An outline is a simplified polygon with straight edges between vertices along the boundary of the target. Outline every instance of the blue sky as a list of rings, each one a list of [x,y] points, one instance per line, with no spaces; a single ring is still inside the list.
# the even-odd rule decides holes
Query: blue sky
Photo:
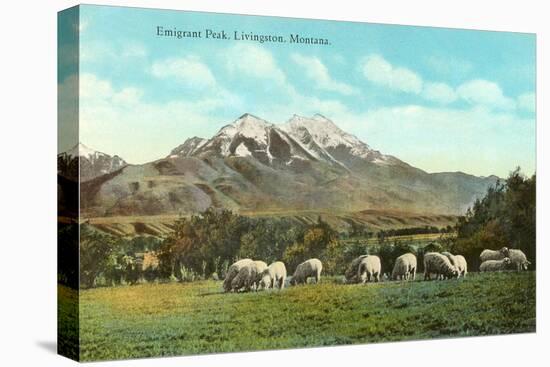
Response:
[[[170,150],[192,136],[210,137],[220,128],[247,111],[275,123],[284,122],[294,114],[309,116],[319,112],[330,118],[343,129],[359,137],[373,148],[392,155],[429,172],[461,171],[478,175],[495,174],[505,176],[518,165],[528,174],[535,172],[535,36],[530,34],[462,30],[328,21],[229,15],[107,7],[83,6],[80,15],[80,140],[94,149],[121,156],[131,163],[142,163],[166,156]],[[155,32],[158,25],[190,31],[207,29],[281,35],[287,38],[290,33],[330,39],[329,46],[202,39],[182,39],[158,37]],[[59,73],[60,90],[69,83],[74,71],[62,68]]]

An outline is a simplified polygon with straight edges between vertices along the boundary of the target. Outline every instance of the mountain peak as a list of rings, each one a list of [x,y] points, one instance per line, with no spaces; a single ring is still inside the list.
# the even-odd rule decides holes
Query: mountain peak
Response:
[[[311,117],[307,117],[294,114],[292,118],[287,121],[284,125],[292,125],[296,127],[304,127],[310,130],[311,134],[316,131],[321,132],[323,129],[325,133],[330,133],[347,134],[341,129],[331,120],[320,114],[316,114]]]
[[[88,157],[93,156],[99,152],[96,151],[88,147],[81,142],[77,144],[72,148],[66,152],[67,155],[75,157]]]
[[[228,125],[221,129],[217,136],[224,135],[231,138],[238,134],[246,138],[257,139],[262,141],[266,141],[266,129],[274,125],[254,115],[247,113],[245,113],[233,122],[232,124]]]
[[[260,118],[254,115],[247,113],[245,113],[236,120],[233,123],[234,126],[241,127],[253,126],[258,125],[262,127],[263,128],[271,126],[272,124],[263,119]]]
[[[97,151],[80,142],[69,150],[58,155],[58,171],[66,176],[70,177],[72,174],[74,177],[74,172],[68,172],[67,163],[68,162],[78,159],[77,167],[79,167],[80,173],[80,178],[84,181],[106,174],[113,172],[122,168],[127,165],[126,161],[117,155],[112,156],[102,152]]]
[[[323,115],[319,113],[315,113],[317,114],[314,114],[313,118],[316,119],[320,120],[324,120],[332,122],[333,121],[329,119]]]
[[[247,112],[240,116],[237,120],[240,120],[250,118],[258,120],[262,120],[262,119],[252,114]]]
[[[208,142],[208,140],[200,137],[194,136],[194,137],[186,139],[184,143],[173,149],[170,153],[169,157],[184,156],[190,156],[206,143]]]
[[[356,137],[342,130],[331,120],[320,114],[316,114],[311,117],[306,117],[295,115],[280,127],[291,133],[297,133],[299,130],[306,129],[317,142],[324,148],[335,148],[341,145],[350,148],[361,148],[362,153],[366,153],[370,148]]]

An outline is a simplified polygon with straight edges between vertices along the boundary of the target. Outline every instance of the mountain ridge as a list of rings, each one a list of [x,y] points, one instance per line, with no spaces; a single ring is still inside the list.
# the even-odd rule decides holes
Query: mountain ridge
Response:
[[[295,149],[290,149],[290,155],[285,163],[289,164],[293,154],[300,147],[302,151],[295,155],[294,159],[313,158],[335,164],[348,169],[346,164],[335,157],[336,153],[341,156],[347,154],[357,158],[367,159],[375,164],[386,165],[409,165],[391,155],[385,155],[373,149],[354,135],[348,133],[339,128],[333,121],[320,114],[316,114],[309,118],[304,116],[294,115],[284,123],[276,125],[252,114],[245,113],[231,123],[224,126],[210,139],[195,137],[188,139],[179,147],[184,156],[199,155],[214,149],[224,156],[237,155],[254,155],[253,151],[262,152],[271,163],[273,156],[270,145],[271,137],[280,138],[287,141],[290,147]],[[167,157],[179,154],[174,149]],[[197,139],[201,141],[200,147],[195,148]],[[255,144],[246,141],[251,139]]]
[[[497,181],[496,176],[479,177],[465,173],[428,173],[401,160],[373,149],[365,142],[339,128],[336,123],[322,115],[307,117],[295,115],[284,123],[277,125],[247,113],[221,128],[211,138],[191,137],[175,148],[164,158],[138,165],[126,165],[114,176],[98,181],[96,189],[87,191],[82,198],[82,212],[89,217],[132,216],[199,213],[209,207],[230,209],[238,212],[317,211],[359,212],[363,210],[396,210],[451,215],[461,215]]]
[[[65,152],[58,154],[58,173],[68,178],[75,180],[79,177],[83,181],[87,181],[116,171],[129,164],[124,159],[117,155],[110,155],[90,148],[80,142],[72,148]]]

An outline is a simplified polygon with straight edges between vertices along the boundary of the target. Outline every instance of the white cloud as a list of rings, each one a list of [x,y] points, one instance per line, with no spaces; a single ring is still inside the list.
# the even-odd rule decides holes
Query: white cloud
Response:
[[[259,46],[243,44],[238,44],[229,48],[224,55],[226,61],[226,65],[230,73],[248,76],[260,79],[269,79],[281,85],[287,83],[287,78],[283,71],[280,69],[272,55],[269,51]]]
[[[449,56],[449,55],[441,56],[443,55],[430,55],[425,60],[426,64],[436,73],[443,76],[448,76],[457,77],[463,78],[470,74],[473,69],[473,64],[466,60]]]
[[[316,57],[310,57],[301,55],[296,53],[291,55],[291,59],[297,64],[303,68],[306,76],[314,82],[316,87],[319,89],[336,92],[346,95],[357,94],[357,90],[353,87],[345,83],[334,80],[330,75],[327,67],[323,64],[321,60]]]
[[[388,88],[402,92],[418,94],[422,91],[423,83],[422,78],[414,72],[406,68],[400,67],[396,67],[392,65],[380,55],[373,54],[366,57],[361,64],[361,70],[364,76],[372,83],[384,86]]]
[[[173,58],[155,62],[151,67],[151,71],[153,75],[159,78],[174,78],[193,88],[204,88],[216,86],[216,80],[210,69],[197,57],[191,56],[180,58]]]
[[[472,134],[479,135],[481,130],[500,122],[507,123],[520,120],[513,113],[503,112],[495,112],[490,109],[479,106],[465,109],[461,109],[444,107],[429,107],[417,105],[404,105],[395,107],[384,107],[370,110],[367,114],[368,124],[370,128],[375,128],[379,127],[383,129],[389,124],[394,124],[399,123],[400,128],[418,131],[430,131],[439,130],[441,131],[462,130],[470,128]]]
[[[79,80],[79,96],[82,101],[91,102],[95,102],[100,101],[107,102],[111,101],[115,106],[131,106],[140,102],[143,92],[141,89],[133,87],[125,87],[118,90],[114,89],[110,82],[97,78],[94,74],[86,73],[81,73]]]
[[[535,93],[529,92],[531,93],[525,93],[517,97],[517,104],[519,108],[530,112],[535,112],[536,108],[536,98]]]
[[[224,54],[228,71],[238,78],[250,78],[260,80],[264,82],[258,89],[258,93],[272,93],[275,98],[266,103],[254,103],[253,110],[247,111],[259,115],[273,122],[282,122],[291,117],[292,113],[305,114],[322,113],[327,110],[341,110],[346,108],[341,101],[332,99],[323,100],[310,94],[305,95],[298,92],[283,70],[277,63],[270,51],[259,46],[239,44],[229,48]]]
[[[533,96],[528,93],[517,98],[517,101],[505,95],[498,83],[482,79],[474,79],[463,83],[455,89],[446,83],[425,81],[414,71],[401,67],[396,67],[379,55],[373,54],[366,57],[360,65],[361,70],[366,78],[371,82],[397,91],[420,95],[424,99],[444,105],[450,104],[460,99],[467,102],[472,106],[483,106],[487,108],[501,110],[514,110],[517,106],[530,111],[534,110]],[[455,60],[456,67],[464,69],[465,74],[473,67],[468,63],[463,61]],[[431,63],[439,65],[441,60],[434,58],[427,60]]]
[[[81,47],[80,57],[80,61],[84,63],[117,65],[124,65],[137,59],[145,59],[148,54],[147,48],[142,44],[138,42],[129,42],[122,45],[98,41],[91,41],[86,43],[86,47]]]
[[[482,105],[493,108],[509,110],[515,108],[516,104],[514,100],[504,95],[499,85],[493,82],[481,79],[476,79],[464,83],[457,88],[457,93],[459,97],[473,105]]]
[[[139,43],[127,43],[122,49],[120,53],[120,56],[124,58],[137,58],[146,57],[147,55],[147,50],[143,44]]]
[[[394,107],[385,107],[369,110],[363,117],[361,136],[376,148],[387,154],[393,154],[412,165],[432,172],[451,171],[461,171],[472,174],[481,175],[496,174],[504,178],[515,166],[521,166],[523,170],[529,174],[535,170],[535,123],[534,119],[521,117],[511,111],[493,110],[485,107],[475,106],[468,108],[428,107],[417,105],[405,105]],[[415,144],[403,144],[402,141],[411,141]],[[388,136],[393,136],[394,140],[388,140]]]
[[[180,144],[190,135],[208,136],[215,134],[215,122],[224,122],[220,111],[227,109],[228,104],[240,110],[239,100],[228,100],[227,96],[207,93],[194,100],[181,99],[165,102],[151,102],[143,97],[145,91],[134,87],[116,87],[108,80],[102,79],[91,73],[83,73],[80,77],[80,135],[83,142],[93,148],[113,154],[118,154],[133,163],[141,163],[157,159],[167,154],[169,150]],[[125,139],[118,139],[122,135]]]
[[[423,97],[429,100],[437,102],[443,104],[448,104],[456,101],[457,97],[455,90],[448,85],[444,83],[438,82],[427,82],[424,86],[423,92]]]

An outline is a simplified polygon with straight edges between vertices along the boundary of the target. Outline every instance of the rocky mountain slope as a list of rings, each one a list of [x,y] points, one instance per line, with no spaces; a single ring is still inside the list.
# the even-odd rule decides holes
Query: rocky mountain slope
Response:
[[[121,216],[142,216],[197,213],[211,206],[244,212],[321,211],[355,212],[371,209],[454,215],[461,214],[497,180],[496,176],[478,177],[459,172],[430,174],[412,166],[397,158],[377,151],[364,142],[340,129],[332,120],[320,115],[308,117],[293,116],[286,124],[276,125],[250,114],[245,114],[210,138],[192,137],[171,151],[166,158],[140,165],[128,165],[99,177],[101,170],[94,170],[88,177],[94,178],[82,188],[81,203],[84,214],[90,217]],[[121,166],[106,164],[104,169]]]

